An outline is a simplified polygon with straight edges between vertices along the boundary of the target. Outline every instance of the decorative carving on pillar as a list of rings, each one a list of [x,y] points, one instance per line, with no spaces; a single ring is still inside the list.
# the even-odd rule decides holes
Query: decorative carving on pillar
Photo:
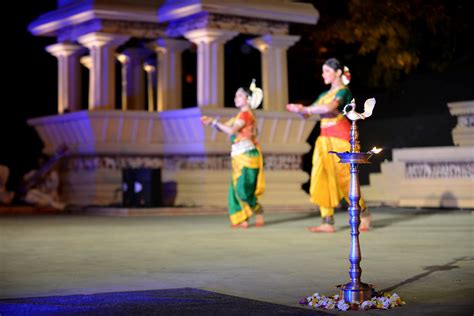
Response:
[[[79,37],[91,33],[96,32],[100,32],[102,29],[102,24],[100,19],[92,19],[81,23],[64,27],[57,30],[56,32],[58,41],[77,41]]]
[[[227,170],[231,169],[231,159],[230,155],[210,155],[206,156],[200,155],[178,155],[174,156],[77,156],[68,159],[64,168],[67,170],[77,171],[86,170],[98,170],[102,169],[109,170],[117,170],[129,168],[161,168],[172,171],[195,170]],[[264,155],[265,170],[300,170],[302,161],[301,155],[286,154],[278,155],[271,155]]]
[[[287,49],[296,43],[300,38],[299,36],[283,35],[265,35],[265,36],[248,41],[248,43],[260,51],[262,60],[262,87],[264,92],[263,107],[266,110],[283,110],[285,105],[288,103],[288,84],[287,61]]]
[[[472,115],[462,115],[457,117],[457,127],[473,127],[474,125],[474,115],[470,114]]]
[[[264,164],[266,170],[300,170],[302,166],[302,156],[297,154],[289,154],[281,155],[269,154],[265,154],[264,157]]]
[[[89,49],[92,60],[90,73],[89,98],[89,110],[102,109],[115,109],[115,51],[117,47],[130,38],[127,36],[116,35],[101,33],[91,33],[80,37],[77,40],[83,45]]]
[[[163,158],[161,157],[126,156],[76,156],[68,159],[64,166],[65,170],[72,171],[97,170],[117,170],[129,168],[163,168]]]
[[[58,113],[61,114],[65,112],[76,111],[81,110],[81,84],[80,71],[79,56],[83,49],[81,46],[70,43],[58,43],[46,47],[47,51],[58,59]]]
[[[157,86],[157,107],[158,111],[177,109],[181,108],[182,104],[182,60],[181,55],[183,51],[191,46],[191,43],[181,40],[162,38],[158,38],[155,43],[154,48],[157,54],[158,75]]]
[[[236,16],[232,16],[203,12],[186,18],[180,19],[176,21],[171,21],[166,30],[166,35],[170,37],[176,37],[181,36],[188,32],[198,29],[208,28],[235,31],[240,33],[264,35],[264,34],[285,35],[289,33],[289,23],[285,22],[267,20]]]
[[[161,36],[165,36],[165,30],[163,25],[156,23],[145,22],[141,21],[111,20],[102,20],[103,32],[119,34],[128,35],[132,37],[148,39],[154,39]]]
[[[455,161],[451,162],[406,162],[405,172],[406,178],[415,179],[442,179],[461,178],[474,179],[474,162],[466,162]]]
[[[224,107],[224,44],[238,34],[237,32],[212,29],[200,29],[189,32],[183,35],[189,40],[197,45],[198,51],[197,91],[198,99],[198,106]]]
[[[156,23],[137,21],[117,20],[93,19],[82,23],[62,28],[57,31],[58,41],[75,41],[80,37],[87,34],[95,32],[108,33],[112,35],[114,34],[119,35],[126,35],[132,37],[149,39],[153,39],[165,35],[165,30],[163,25]]]

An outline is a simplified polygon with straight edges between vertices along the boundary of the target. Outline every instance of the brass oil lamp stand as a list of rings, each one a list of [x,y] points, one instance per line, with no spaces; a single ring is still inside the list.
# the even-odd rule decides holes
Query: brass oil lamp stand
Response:
[[[357,120],[366,118],[370,116],[375,105],[375,99],[368,99],[364,105],[364,113],[359,113],[355,112],[355,104],[354,100],[344,108],[343,114],[351,121],[350,140],[350,152],[329,152],[336,154],[340,159],[340,163],[346,163],[350,164],[350,173],[349,206],[348,210],[349,216],[349,222],[351,229],[351,244],[349,257],[350,267],[349,274],[351,281],[345,284],[339,285],[340,291],[340,297],[344,299],[346,303],[355,303],[356,301],[360,303],[366,300],[370,300],[375,294],[374,286],[362,282],[361,279],[362,270],[360,266],[361,256],[359,237],[359,230],[361,209],[359,204],[360,196],[360,188],[358,172],[358,164],[370,164],[369,160],[373,154],[380,152],[380,149],[375,148],[368,152],[360,152],[359,137],[358,129],[356,124]],[[352,107],[352,111],[346,112],[347,107]]]

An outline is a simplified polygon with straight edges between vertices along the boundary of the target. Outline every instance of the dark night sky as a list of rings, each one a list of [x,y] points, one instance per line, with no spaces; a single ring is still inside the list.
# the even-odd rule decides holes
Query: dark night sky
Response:
[[[5,140],[0,157],[0,162],[11,167],[11,180],[9,186],[14,187],[19,176],[23,174],[34,166],[42,145],[35,131],[26,124],[26,119],[55,113],[57,108],[56,104],[57,82],[56,74],[57,64],[56,59],[45,52],[44,47],[55,42],[53,38],[38,38],[31,35],[27,29],[28,24],[41,14],[55,8],[56,1],[49,0],[45,1],[33,1],[27,4],[20,1],[15,1],[10,4],[14,9],[10,11],[15,18],[2,19],[2,28],[4,32],[2,49],[4,58],[3,65],[6,69],[6,75],[3,79],[4,83],[3,89],[3,101],[1,107],[1,134]]]
[[[18,177],[33,167],[42,145],[34,130],[26,125],[26,119],[56,113],[57,105],[57,61],[44,50],[46,46],[55,42],[55,38],[40,38],[32,36],[27,29],[28,24],[40,15],[55,8],[56,1],[51,0],[31,1],[28,5],[18,1],[12,3],[15,19],[7,24],[3,19],[4,38],[3,43],[4,65],[6,71],[1,118],[1,132],[5,140],[0,157],[0,162],[9,166],[12,170],[12,180],[9,186],[14,187]],[[389,143],[386,147],[450,145],[450,131],[455,123],[450,117],[446,106],[447,102],[474,99],[473,79],[474,65],[471,59],[463,63],[454,65],[441,72],[417,71],[402,81],[396,90],[373,90],[357,84],[350,85],[357,100],[375,96],[378,101],[373,120],[364,127],[370,135],[386,135],[378,138],[374,136],[367,137],[367,146],[371,142]],[[314,57],[306,49],[312,44],[303,38],[288,54],[290,101],[312,102],[325,88],[320,81],[320,67],[308,68],[309,61]],[[252,77],[256,77],[253,69],[260,70],[259,54],[254,51],[247,52],[242,44],[246,37],[240,36],[226,47],[226,100],[228,104],[234,91],[240,84],[247,84]],[[403,128],[406,134],[400,133],[399,124],[427,125],[417,129],[417,136],[413,136],[413,130]],[[318,7],[317,3],[326,4],[332,1],[314,1],[322,16],[329,5]],[[247,65],[245,71],[241,71],[241,64]],[[389,124],[394,126],[392,130],[386,131]],[[313,134],[310,141],[317,135]]]

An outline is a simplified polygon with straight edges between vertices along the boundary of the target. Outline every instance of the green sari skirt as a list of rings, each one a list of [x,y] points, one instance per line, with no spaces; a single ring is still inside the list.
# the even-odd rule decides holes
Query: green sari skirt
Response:
[[[262,208],[258,201],[258,197],[265,191],[265,180],[263,170],[263,157],[259,149],[253,149],[239,155],[232,157],[232,177],[229,190],[228,198],[229,214],[230,220],[233,225],[239,224],[249,219],[253,213],[262,213]]]

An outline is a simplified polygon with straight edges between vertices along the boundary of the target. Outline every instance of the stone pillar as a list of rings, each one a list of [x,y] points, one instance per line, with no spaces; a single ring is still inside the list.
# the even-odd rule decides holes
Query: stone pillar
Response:
[[[126,36],[95,32],[84,35],[77,39],[80,43],[89,49],[92,60],[90,72],[89,97],[89,110],[106,109],[115,109],[115,51],[117,47],[125,42],[130,36]]]
[[[69,43],[58,43],[46,47],[46,51],[58,59],[58,113],[60,114],[71,111],[77,111],[81,109],[81,82],[79,58],[82,48],[81,46]]]
[[[92,60],[91,56],[87,55],[80,58],[80,63],[90,71],[92,67]]]
[[[126,111],[128,109],[128,105],[127,90],[128,92],[127,83],[127,70],[128,66],[127,65],[129,62],[129,57],[123,54],[118,54],[116,59],[120,62],[121,66],[121,107],[122,111]]]
[[[89,55],[88,55],[80,58],[80,62],[83,66],[87,68],[89,72],[89,76],[88,93],[88,102],[89,106],[93,103],[92,99],[92,95],[90,92],[92,89],[92,83],[90,79],[91,78],[92,60],[91,56]]]
[[[187,39],[196,44],[198,49],[197,92],[198,106],[224,107],[224,44],[238,34],[238,32],[229,31],[214,29],[199,29],[190,31],[184,34]]]
[[[156,66],[150,63],[145,63],[143,67],[144,71],[146,72],[147,80],[147,94],[148,112],[154,112],[155,110],[155,105],[154,107],[155,102],[154,93],[154,86],[156,75]]]
[[[123,90],[125,97],[123,97],[126,101],[125,106],[121,106],[125,110],[145,110],[145,82],[143,66],[145,59],[152,53],[150,50],[142,48],[126,48],[118,58],[122,65],[122,81],[126,84],[122,84]]]
[[[262,58],[262,88],[264,92],[263,104],[263,108],[270,111],[277,110],[283,110],[285,105],[288,103],[288,84],[287,61],[287,49],[299,40],[300,36],[282,35],[267,35],[250,40],[248,43],[260,51]]]
[[[181,55],[183,51],[192,45],[188,42],[180,40],[159,38],[156,42],[155,48],[157,55],[158,74],[157,87],[157,107],[158,111],[182,108],[182,62]]]

